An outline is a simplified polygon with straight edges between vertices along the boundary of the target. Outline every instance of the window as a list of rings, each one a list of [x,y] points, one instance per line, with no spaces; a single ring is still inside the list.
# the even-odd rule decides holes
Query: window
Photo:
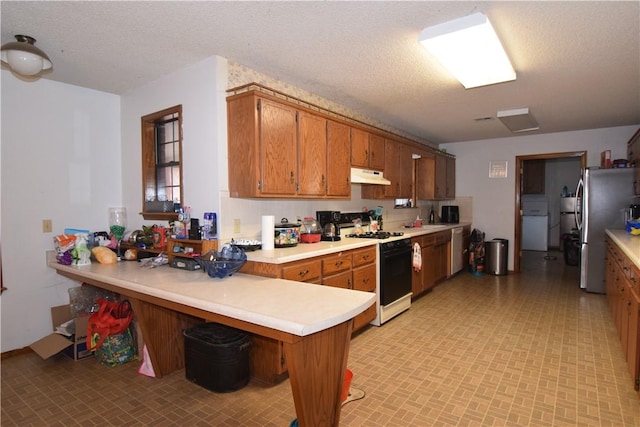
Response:
[[[178,218],[173,205],[183,205],[182,164],[182,107],[179,105],[142,117],[142,160],[143,182],[143,210],[142,214],[145,219],[157,220],[166,220]]]

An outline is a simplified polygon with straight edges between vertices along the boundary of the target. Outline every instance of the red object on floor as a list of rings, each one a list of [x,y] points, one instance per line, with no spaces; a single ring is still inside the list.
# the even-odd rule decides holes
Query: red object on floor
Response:
[[[348,369],[346,369],[345,374],[345,376],[343,384],[342,397],[341,401],[343,402],[347,399],[349,392],[351,382],[353,377],[353,372]]]

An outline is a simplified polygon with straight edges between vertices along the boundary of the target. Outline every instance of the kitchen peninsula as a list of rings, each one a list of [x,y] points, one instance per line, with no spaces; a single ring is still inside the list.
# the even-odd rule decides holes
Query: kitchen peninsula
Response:
[[[156,376],[160,377],[184,367],[184,352],[182,330],[205,321],[213,321],[283,342],[288,364],[289,374],[298,423],[302,426],[339,426],[342,386],[347,365],[353,318],[375,303],[375,295],[370,293],[241,274],[223,279],[213,279],[205,274],[166,267],[147,268],[136,262],[121,262],[109,265],[95,263],[84,266],[67,266],[59,264],[51,256],[48,265],[60,275],[118,293],[131,300]]]

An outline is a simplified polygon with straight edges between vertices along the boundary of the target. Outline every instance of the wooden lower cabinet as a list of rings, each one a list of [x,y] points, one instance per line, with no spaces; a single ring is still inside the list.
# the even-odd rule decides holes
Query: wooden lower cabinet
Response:
[[[267,277],[278,278],[376,293],[377,266],[376,259],[376,246],[372,245],[365,248],[339,252],[334,254],[311,258],[284,264],[272,264],[248,261],[241,269],[241,273],[252,274]],[[254,335],[252,343],[251,358],[251,374],[254,379],[270,384],[278,383],[287,377],[287,365],[282,342],[261,336]],[[366,327],[376,316],[376,303],[354,318],[353,329],[354,333]]]
[[[640,270],[611,239],[607,238],[606,277],[606,289],[609,306],[620,340],[634,388],[640,392]]]
[[[450,250],[451,230],[417,236],[412,239],[412,247],[417,242],[420,246],[421,250],[422,268],[418,271],[413,270],[412,275],[412,298],[416,298],[428,291],[439,283],[446,279],[450,270]]]

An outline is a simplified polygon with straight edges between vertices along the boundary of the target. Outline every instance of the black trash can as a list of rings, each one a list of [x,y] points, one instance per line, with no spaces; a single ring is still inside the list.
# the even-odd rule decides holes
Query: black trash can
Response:
[[[566,265],[572,266],[576,266],[580,265],[581,254],[581,250],[580,245],[579,236],[575,234],[566,234],[563,239],[564,251],[564,256]]]
[[[485,242],[485,272],[494,275],[506,275],[508,272],[508,240],[506,239],[497,238],[490,241]]]
[[[185,375],[187,379],[211,391],[223,393],[239,390],[248,384],[250,376],[249,359],[250,335],[243,331],[216,323],[204,323],[183,331],[185,339]]]

